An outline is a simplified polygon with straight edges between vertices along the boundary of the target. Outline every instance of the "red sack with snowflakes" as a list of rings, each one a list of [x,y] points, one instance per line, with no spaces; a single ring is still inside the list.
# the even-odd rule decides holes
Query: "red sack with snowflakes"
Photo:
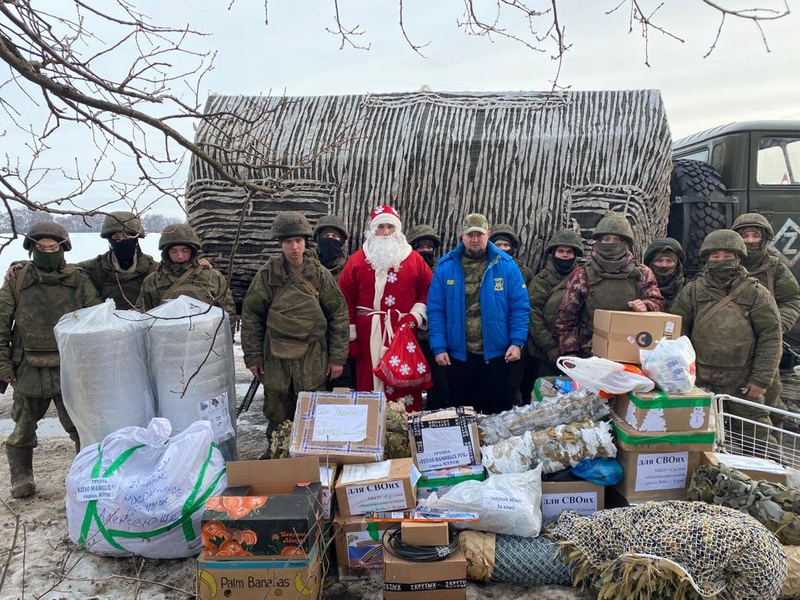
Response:
[[[409,325],[403,324],[397,332],[377,366],[373,369],[373,373],[388,387],[395,388],[398,392],[407,393],[428,389],[433,386],[430,368],[420,348],[415,335]]]

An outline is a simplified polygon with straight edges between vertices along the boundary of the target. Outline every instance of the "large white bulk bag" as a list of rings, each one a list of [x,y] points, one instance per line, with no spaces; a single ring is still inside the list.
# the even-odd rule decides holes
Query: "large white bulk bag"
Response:
[[[236,460],[236,406],[235,373],[232,335],[227,312],[220,308],[186,296],[181,296],[152,309],[148,314],[154,318],[145,336],[149,375],[156,402],[156,415],[169,420],[174,431],[182,431],[195,421],[201,419],[209,421],[213,430],[214,440],[227,460]]]
[[[102,304],[65,314],[54,328],[60,356],[61,389],[65,406],[79,434],[82,446],[97,444],[110,433],[126,426],[145,427],[155,415],[154,399],[147,370],[144,336],[146,324],[141,315],[134,311],[116,311],[113,299]]]
[[[128,556],[133,554],[156,559],[182,558],[198,555],[202,547],[201,522],[207,498],[221,493],[227,485],[224,457],[212,443],[212,431],[208,422],[198,421],[172,437],[168,420],[155,418],[146,428],[127,427],[109,435],[99,444],[84,448],[74,460],[66,480],[66,510],[70,540],[94,553],[113,556]]]

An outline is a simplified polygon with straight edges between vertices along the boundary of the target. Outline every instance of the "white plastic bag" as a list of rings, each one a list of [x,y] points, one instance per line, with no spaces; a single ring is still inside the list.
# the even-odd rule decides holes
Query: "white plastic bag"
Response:
[[[146,324],[139,313],[132,311],[116,311],[113,299],[102,304],[68,313],[61,317],[54,329],[60,356],[61,389],[65,406],[77,430],[83,447],[99,443],[107,435],[123,427],[132,426],[146,427],[155,414],[154,400],[147,371],[144,336]]]
[[[437,508],[478,513],[480,520],[476,523],[454,523],[455,527],[525,537],[535,537],[539,535],[541,524],[541,478],[542,466],[538,465],[535,469],[517,473],[494,475],[483,481],[466,481],[453,486],[441,499],[435,491],[426,499],[420,501],[419,506],[429,508]]]
[[[560,370],[584,387],[596,393],[604,392],[608,394],[623,394],[633,391],[642,393],[651,391],[655,386],[654,382],[649,378],[627,370],[624,365],[601,357],[580,358],[569,356],[562,356],[556,362]]]
[[[183,558],[199,554],[202,544],[200,528],[206,500],[210,496],[219,494],[226,488],[225,462],[220,452],[212,443],[212,432],[208,421],[197,421],[176,436],[170,438],[171,429],[168,420],[155,418],[146,428],[128,427],[108,435],[100,444],[86,447],[75,458],[66,480],[66,507],[69,535],[72,541],[94,553],[113,556],[128,556],[134,554],[150,558]]]
[[[660,389],[667,393],[688,393],[694,388],[696,377],[696,354],[688,336],[682,336],[675,340],[661,339],[653,350],[640,350],[642,369],[647,376],[654,380]]]

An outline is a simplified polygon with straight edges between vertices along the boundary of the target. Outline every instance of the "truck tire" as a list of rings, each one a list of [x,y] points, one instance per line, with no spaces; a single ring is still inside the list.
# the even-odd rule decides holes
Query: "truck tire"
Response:
[[[668,235],[680,241],[686,253],[687,261],[685,268],[686,273],[691,275],[699,271],[703,264],[698,254],[705,236],[712,231],[728,227],[732,224],[734,200],[728,196],[726,188],[717,172],[708,164],[700,161],[681,159],[674,159],[670,185],[670,216],[668,226]]]

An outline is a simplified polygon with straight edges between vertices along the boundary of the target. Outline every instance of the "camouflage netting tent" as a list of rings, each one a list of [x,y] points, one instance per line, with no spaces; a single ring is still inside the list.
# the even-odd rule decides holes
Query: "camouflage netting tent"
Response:
[[[233,264],[232,287],[238,304],[258,267],[278,248],[269,238],[269,229],[278,210],[301,210],[313,224],[319,216],[333,212],[343,218],[351,231],[351,251],[360,245],[368,213],[376,204],[389,203],[398,208],[406,229],[421,222],[436,227],[447,250],[456,242],[461,219],[470,212],[484,212],[492,223],[509,223],[521,234],[521,258],[535,268],[539,266],[546,243],[554,231],[567,227],[579,228],[587,240],[599,219],[609,211],[625,212],[633,225],[638,256],[652,239],[664,234],[668,217],[671,140],[662,98],[657,90],[544,93],[414,93],[284,98],[211,95],[204,112],[212,116],[198,127],[195,141],[222,162],[236,162],[239,176],[265,185],[274,191],[253,197],[252,209],[246,215]],[[192,163],[185,196],[189,221],[204,241],[204,249],[224,272],[247,195],[195,158]],[[306,157],[305,166],[291,170],[255,167],[265,154],[273,164],[297,164],[300,157]],[[263,125],[253,125],[243,134],[241,119],[224,118],[232,114],[243,117],[269,114]]]

